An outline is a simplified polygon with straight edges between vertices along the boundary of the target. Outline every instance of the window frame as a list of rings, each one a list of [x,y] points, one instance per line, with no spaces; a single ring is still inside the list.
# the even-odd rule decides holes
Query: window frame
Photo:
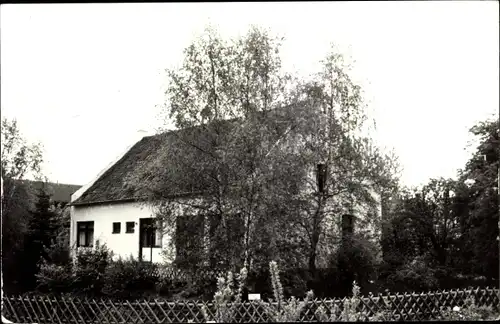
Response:
[[[77,247],[93,247],[94,245],[94,221],[78,221],[76,225],[76,235],[77,233],[76,243]],[[83,231],[84,235],[84,243],[80,242],[80,235]],[[91,232],[92,234],[92,240],[90,243],[89,237],[89,233]]]
[[[140,223],[139,234],[140,244],[141,248],[162,248],[161,240],[162,236],[160,232],[161,224],[152,224],[158,221],[154,218],[142,218]],[[160,244],[157,244],[159,238],[160,240]],[[145,234],[146,235],[145,241],[143,240]],[[147,232],[144,234],[142,233]]]
[[[112,234],[120,234],[121,232],[121,222],[113,222],[112,225]],[[117,228],[114,227],[117,226]]]
[[[126,222],[126,224],[125,233],[128,234],[135,233],[135,222],[133,221],[128,221],[130,222]],[[129,225],[133,225],[132,226],[130,230]]]

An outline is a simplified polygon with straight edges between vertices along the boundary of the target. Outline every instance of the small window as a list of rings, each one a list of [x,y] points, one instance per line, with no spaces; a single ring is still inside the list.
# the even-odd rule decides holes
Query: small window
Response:
[[[113,232],[111,233],[116,234],[120,233],[121,229],[121,223],[119,222],[114,222],[113,225]]]
[[[342,229],[343,235],[350,235],[354,233],[354,228],[355,220],[354,216],[349,214],[346,214],[342,216]]]
[[[325,191],[327,176],[327,166],[323,163],[321,163],[317,165],[317,181],[318,191],[319,193],[323,193]]]
[[[126,233],[134,233],[135,223],[136,222],[126,222]]]

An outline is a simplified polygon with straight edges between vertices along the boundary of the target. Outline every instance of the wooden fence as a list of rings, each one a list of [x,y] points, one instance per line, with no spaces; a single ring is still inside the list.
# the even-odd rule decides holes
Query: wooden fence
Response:
[[[204,304],[212,319],[215,312],[213,304],[204,302],[155,300],[115,301],[108,299],[93,299],[70,297],[59,297],[37,296],[23,297],[3,296],[2,316],[15,323],[120,323],[152,323],[205,322],[201,309]],[[499,306],[498,289],[482,288],[464,290],[454,290],[414,294],[383,295],[362,297],[358,310],[365,312],[368,318],[376,313],[384,311],[392,313],[395,319],[408,321],[433,319],[439,315],[441,307],[463,306],[465,299],[469,296],[474,297],[477,306]],[[257,300],[237,305],[235,318],[235,322],[266,322],[270,320]],[[300,322],[317,322],[315,313],[319,306],[323,305],[329,313],[337,304],[342,309],[344,299],[317,299],[310,302],[300,316]]]

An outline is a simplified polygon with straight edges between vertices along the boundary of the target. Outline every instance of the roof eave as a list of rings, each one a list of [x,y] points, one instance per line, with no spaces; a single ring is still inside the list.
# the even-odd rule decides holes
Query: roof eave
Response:
[[[138,197],[136,198],[130,198],[110,200],[94,201],[85,202],[87,201],[80,202],[76,201],[67,205],[77,207],[94,205],[107,204],[113,204],[129,202],[142,202],[146,201],[151,198],[145,197]],[[190,197],[194,197],[201,196],[207,192],[197,191],[199,192],[188,192],[173,194],[162,197],[164,199],[183,198]]]

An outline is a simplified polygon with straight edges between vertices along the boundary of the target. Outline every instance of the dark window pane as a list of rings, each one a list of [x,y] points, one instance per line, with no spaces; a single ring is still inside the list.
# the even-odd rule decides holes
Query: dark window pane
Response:
[[[146,218],[140,220],[140,230],[141,246],[144,247],[151,247],[154,243],[156,240],[156,233],[152,218]]]
[[[126,222],[126,233],[134,233],[135,223],[136,222]]]
[[[121,223],[119,222],[114,222],[113,225],[113,232],[111,233],[116,234],[121,232]]]
[[[176,219],[176,256],[180,263],[189,263],[198,262],[202,256],[204,249],[204,223],[205,219],[204,215],[184,215]]]
[[[342,216],[342,231],[343,235],[349,235],[354,233],[354,219],[353,215],[346,214]]]
[[[89,247],[93,245],[94,223],[93,221],[89,221],[87,222],[77,222],[77,247]]]

